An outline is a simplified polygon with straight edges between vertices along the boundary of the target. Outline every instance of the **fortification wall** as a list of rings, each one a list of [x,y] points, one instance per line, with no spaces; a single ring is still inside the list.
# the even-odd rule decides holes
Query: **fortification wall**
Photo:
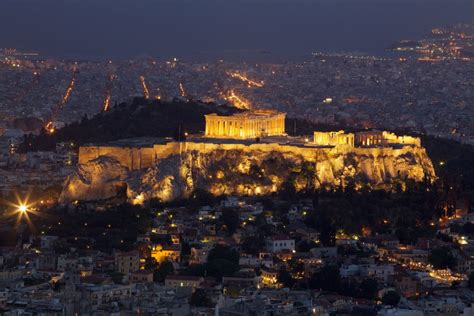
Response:
[[[79,153],[79,163],[83,164],[103,156],[112,157],[119,161],[122,166],[126,167],[130,170],[139,170],[146,169],[155,165],[157,161],[167,158],[171,156],[185,153],[191,151],[196,151],[202,154],[205,154],[220,150],[227,151],[234,150],[238,150],[244,153],[259,152],[267,153],[276,151],[291,156],[299,155],[308,161],[317,161],[329,155],[354,153],[356,155],[368,155],[373,157],[386,156],[395,156],[415,150],[410,146],[400,148],[384,147],[371,147],[367,148],[344,145],[328,148],[305,146],[285,145],[277,143],[265,143],[245,144],[198,142],[170,142],[165,144],[156,144],[152,147],[137,148],[123,147],[95,146],[85,146],[80,148]]]
[[[408,145],[421,146],[421,139],[417,137],[407,136],[408,135],[399,136],[393,133],[384,131],[383,134],[384,139],[386,140],[388,144],[404,144]]]
[[[82,146],[79,150],[79,164],[84,164],[103,156],[111,157],[119,161],[122,166],[126,167],[130,170],[139,170],[151,167],[155,162],[155,152],[153,147],[136,148],[111,146]]]
[[[416,181],[435,178],[433,166],[424,148],[411,146],[354,147],[347,145],[331,147],[299,146],[274,143],[235,144],[229,143],[221,144],[204,141],[196,142],[171,142],[143,148],[130,148],[90,146],[81,148],[80,159],[81,165],[73,175],[69,177],[62,194],[61,201],[86,200],[97,200],[110,198],[127,188],[127,195],[130,201],[157,198],[166,201],[189,196],[197,187],[217,195],[226,194],[269,194],[278,190],[289,178],[294,177],[295,190],[301,190],[309,186],[333,188],[352,183],[360,187],[367,186],[390,190],[397,183],[403,183],[407,178]],[[309,174],[297,170],[308,164],[313,173]],[[262,170],[260,175],[253,173],[255,169]],[[141,170],[131,174],[131,170]]]

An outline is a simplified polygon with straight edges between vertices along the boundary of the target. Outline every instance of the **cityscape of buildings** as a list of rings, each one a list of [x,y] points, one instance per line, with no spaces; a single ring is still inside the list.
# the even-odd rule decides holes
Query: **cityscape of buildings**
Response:
[[[473,143],[474,127],[471,117],[473,92],[472,86],[473,68],[469,58],[453,58],[434,60],[427,60],[416,58],[384,58],[344,54],[315,53],[305,61],[274,64],[264,63],[241,63],[222,61],[199,63],[175,59],[164,61],[144,56],[127,61],[64,61],[49,59],[44,60],[33,54],[12,53],[12,50],[3,50],[0,60],[1,84],[0,110],[2,114],[1,129],[21,128],[27,131],[37,131],[42,125],[60,127],[68,123],[79,120],[86,114],[90,117],[134,96],[142,96],[146,98],[167,100],[177,97],[220,103],[228,102],[242,108],[270,108],[287,112],[289,117],[298,117],[315,122],[336,125],[371,127],[412,131],[453,139],[468,143]],[[472,48],[472,36],[462,33],[465,50]],[[42,122],[24,122],[23,118],[37,118]]]
[[[266,316],[295,315],[474,316],[474,213],[472,209],[472,163],[474,139],[474,32],[471,24],[460,24],[453,27],[432,29],[433,38],[416,41],[403,41],[389,48],[399,53],[415,53],[409,56],[381,57],[344,53],[314,53],[303,61],[264,63],[226,61],[198,62],[141,56],[131,60],[64,60],[45,58],[37,53],[0,49],[0,315],[12,316],[127,315]],[[99,144],[78,144],[73,138],[55,143],[54,150],[28,151],[25,141],[48,135],[103,113],[104,118],[122,105],[137,112],[151,104],[179,105],[214,108],[198,118],[205,123],[199,134],[187,133],[179,124],[177,137],[152,137],[122,138]],[[428,155],[437,150],[424,148],[423,138],[453,144],[451,149],[435,148],[444,155],[461,153],[453,163]],[[308,135],[288,135],[287,118],[308,126]],[[229,104],[234,112],[221,114],[217,109],[220,104]],[[449,173],[436,173],[450,163]]]

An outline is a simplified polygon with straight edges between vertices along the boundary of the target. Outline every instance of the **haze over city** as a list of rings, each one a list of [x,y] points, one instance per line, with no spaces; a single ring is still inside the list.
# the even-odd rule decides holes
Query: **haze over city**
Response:
[[[0,4],[0,41],[4,47],[14,47],[24,50],[41,52],[49,56],[83,58],[131,58],[145,53],[155,57],[215,58],[236,57],[246,53],[252,57],[257,50],[271,52],[267,57],[300,57],[316,50],[356,52],[372,54],[383,54],[385,48],[396,40],[421,36],[436,26],[473,21],[473,2],[468,0],[313,0],[218,0],[189,1],[185,0],[65,0],[3,0]]]

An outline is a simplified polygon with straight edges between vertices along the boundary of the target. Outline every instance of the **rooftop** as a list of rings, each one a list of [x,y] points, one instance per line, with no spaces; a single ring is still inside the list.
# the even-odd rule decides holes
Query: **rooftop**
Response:
[[[240,112],[230,115],[230,116],[241,119],[257,118],[270,117],[278,115],[286,115],[286,113],[270,109],[257,109],[255,110],[251,110]],[[214,113],[206,115],[207,116],[224,116],[228,117],[229,116],[223,115],[219,115],[215,113]]]

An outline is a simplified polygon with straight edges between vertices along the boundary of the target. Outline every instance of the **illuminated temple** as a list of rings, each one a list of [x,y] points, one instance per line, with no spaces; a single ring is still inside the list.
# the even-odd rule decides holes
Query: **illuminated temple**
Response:
[[[285,121],[286,113],[270,110],[253,110],[239,113],[229,116],[225,116],[214,114],[210,114],[205,116],[206,125],[205,130],[205,137],[226,138],[252,138],[266,136],[277,136],[285,134]]]
[[[425,149],[421,145],[421,138],[405,135],[397,135],[388,131],[368,130],[353,133],[342,130],[329,132],[315,131],[313,141],[308,136],[289,136],[285,134],[285,113],[269,110],[251,110],[227,116],[211,114],[205,116],[205,134],[195,134],[180,140],[169,138],[142,138],[118,140],[104,144],[87,144],[79,148],[79,166],[74,174],[69,177],[61,195],[61,202],[105,200],[124,195],[125,188],[128,201],[134,204],[141,204],[152,198],[168,201],[190,196],[197,189],[204,189],[215,195],[262,195],[277,192],[291,175],[289,170],[298,170],[298,166],[309,163],[313,165],[314,175],[298,177],[294,185],[296,191],[311,187],[336,188],[352,181],[359,187],[369,184],[373,188],[391,190],[393,185],[409,179],[416,181],[435,178],[434,169]],[[152,256],[157,260],[177,260],[178,249],[153,249]],[[256,178],[252,166],[256,166],[261,173]],[[272,163],[281,158],[282,163]]]

